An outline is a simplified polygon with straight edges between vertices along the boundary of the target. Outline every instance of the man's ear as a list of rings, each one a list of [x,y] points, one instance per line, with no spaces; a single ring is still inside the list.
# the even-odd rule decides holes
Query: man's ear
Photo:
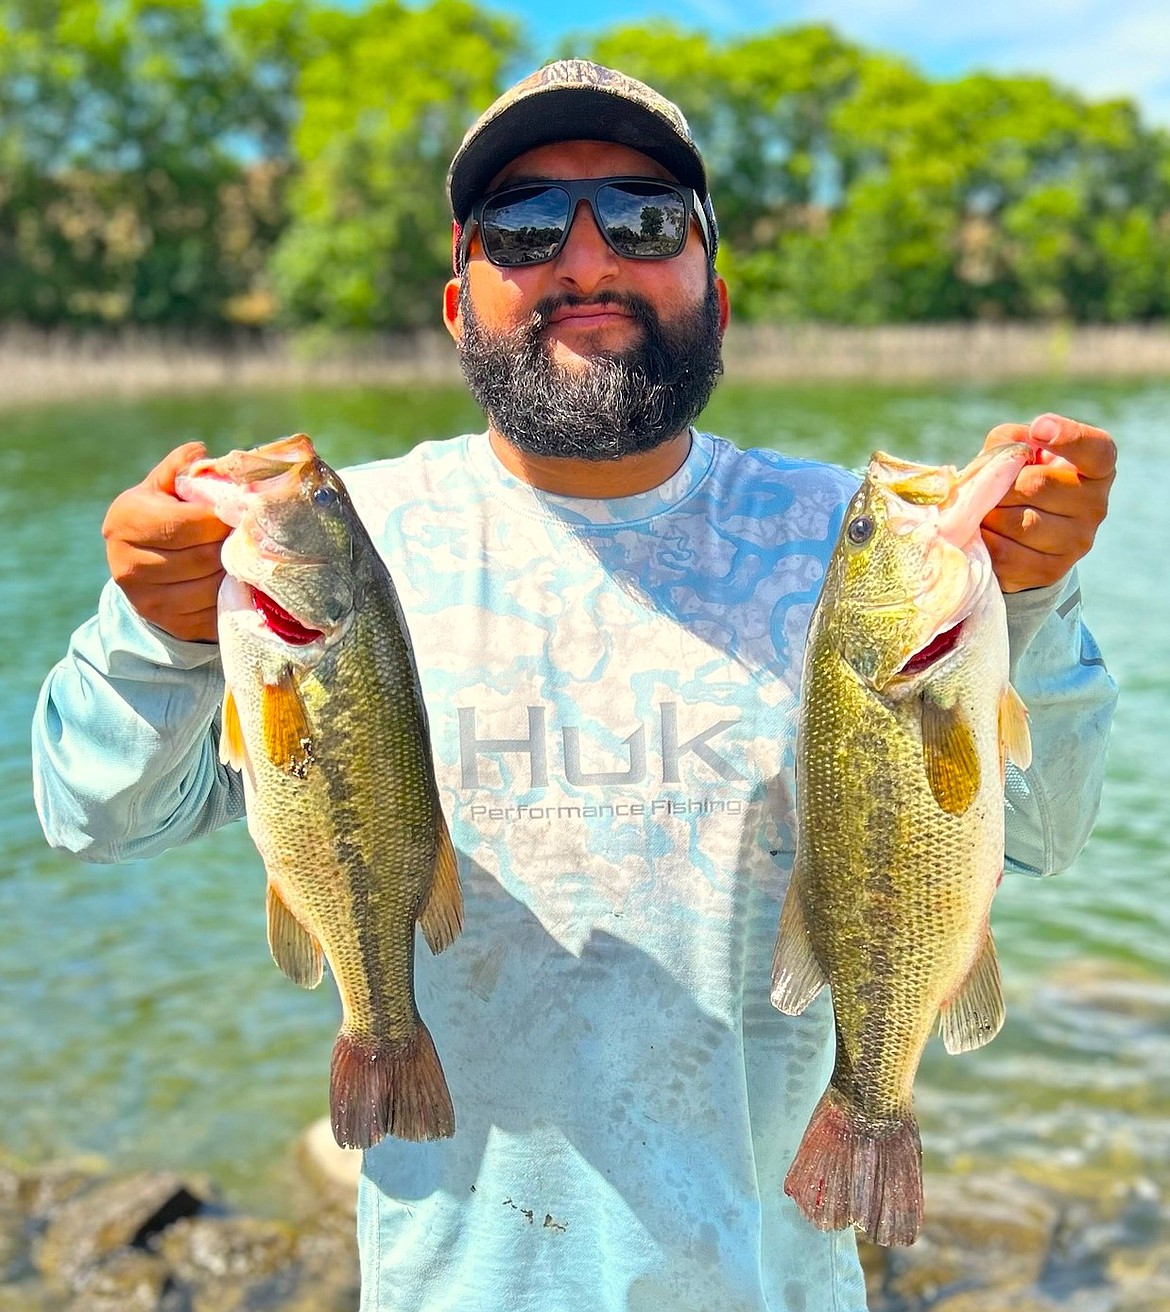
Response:
[[[721,276],[715,275],[715,285],[719,308],[719,315],[720,337],[726,332],[730,319],[731,311],[728,290],[724,280]]]
[[[460,302],[461,278],[452,278],[445,284],[443,298],[443,322],[451,336],[457,343],[461,342],[463,334],[463,326]]]

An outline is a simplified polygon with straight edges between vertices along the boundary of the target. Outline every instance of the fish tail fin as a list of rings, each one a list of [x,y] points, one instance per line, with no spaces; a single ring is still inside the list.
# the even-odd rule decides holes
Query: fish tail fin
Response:
[[[863,1124],[840,1095],[830,1088],[818,1103],[785,1181],[785,1191],[814,1225],[823,1230],[840,1229],[855,1223],[878,1245],[909,1245],[918,1237],[923,1217],[923,1200],[920,1135],[912,1113],[877,1127]]]
[[[418,1141],[452,1137],[455,1127],[454,1112],[446,1080],[430,1033],[420,1019],[410,1040],[393,1040],[342,1030],[335,1044],[331,1066],[330,1095],[332,1129],[337,1142],[341,1147],[368,1148],[389,1134],[407,1140]]]

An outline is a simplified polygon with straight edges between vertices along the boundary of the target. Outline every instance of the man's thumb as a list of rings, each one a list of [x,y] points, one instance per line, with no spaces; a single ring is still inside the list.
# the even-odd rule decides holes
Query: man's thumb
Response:
[[[168,453],[155,467],[148,476],[147,483],[167,494],[174,495],[176,478],[194,461],[206,456],[206,445],[200,441],[192,441],[184,444]]]

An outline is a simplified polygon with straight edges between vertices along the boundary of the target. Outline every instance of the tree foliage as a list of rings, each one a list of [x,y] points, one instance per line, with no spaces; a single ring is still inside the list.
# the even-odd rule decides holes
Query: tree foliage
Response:
[[[443,187],[447,165],[470,120],[529,65],[517,25],[466,0],[374,0],[356,9],[337,0],[255,0],[225,9],[210,0],[0,0],[0,322],[178,324],[214,329],[241,322],[345,330],[410,330],[436,322],[438,292],[450,264],[450,229]],[[702,33],[659,24],[616,27],[560,52],[593,57],[650,82],[683,106],[705,154],[722,235],[720,262],[740,317],[848,322],[1020,318],[1112,322],[1165,317],[1170,307],[1170,140],[1124,101],[1095,103],[1046,79],[975,76],[932,82],[902,60],[849,43],[825,25],[786,28],[721,42]]]
[[[263,265],[265,251],[284,220],[277,153],[258,150],[269,111],[266,98],[257,94],[243,56],[213,24],[202,0],[0,0],[0,263],[0,316],[48,324],[66,321],[208,324],[230,318],[233,298],[246,295]]]
[[[289,319],[295,322],[317,322],[334,329],[410,329],[435,325],[438,308],[436,288],[450,274],[452,229],[444,192],[446,170],[468,124],[502,90],[504,68],[519,51],[518,38],[512,23],[485,14],[464,0],[435,0],[428,8],[409,8],[395,0],[377,0],[366,11],[347,14],[322,12],[317,42],[300,68],[301,119],[294,138],[301,171],[290,196],[290,221],[273,261],[274,280]]]

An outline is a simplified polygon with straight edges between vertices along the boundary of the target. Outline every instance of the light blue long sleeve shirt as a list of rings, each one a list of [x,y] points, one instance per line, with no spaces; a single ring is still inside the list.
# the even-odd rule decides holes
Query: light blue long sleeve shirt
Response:
[[[459,1124],[454,1139],[426,1145],[387,1140],[367,1153],[359,1200],[364,1312],[570,1308],[846,1312],[865,1307],[853,1234],[816,1231],[782,1192],[783,1177],[832,1065],[832,1016],[824,996],[801,1017],[783,1017],[768,1004],[771,950],[793,853],[793,756],[805,630],[855,478],[838,469],[696,435],[685,466],[661,487],[635,497],[595,502],[543,494],[514,479],[496,462],[484,435],[421,446],[405,457],[347,471],[347,487],[396,580],[419,659],[442,798],[458,853],[466,903],[465,933],[438,960],[419,954],[415,991],[447,1073]],[[37,803],[49,841],[98,862],[145,857],[243,814],[240,780],[215,755],[222,676],[215,646],[176,642],[140,619],[113,584],[45,683],[33,732]],[[1054,873],[1075,858],[1095,818],[1115,690],[1083,621],[1073,575],[1055,586],[1007,598],[1014,683],[1030,710],[1034,764],[1007,779],[1007,865],[1031,873]]]

